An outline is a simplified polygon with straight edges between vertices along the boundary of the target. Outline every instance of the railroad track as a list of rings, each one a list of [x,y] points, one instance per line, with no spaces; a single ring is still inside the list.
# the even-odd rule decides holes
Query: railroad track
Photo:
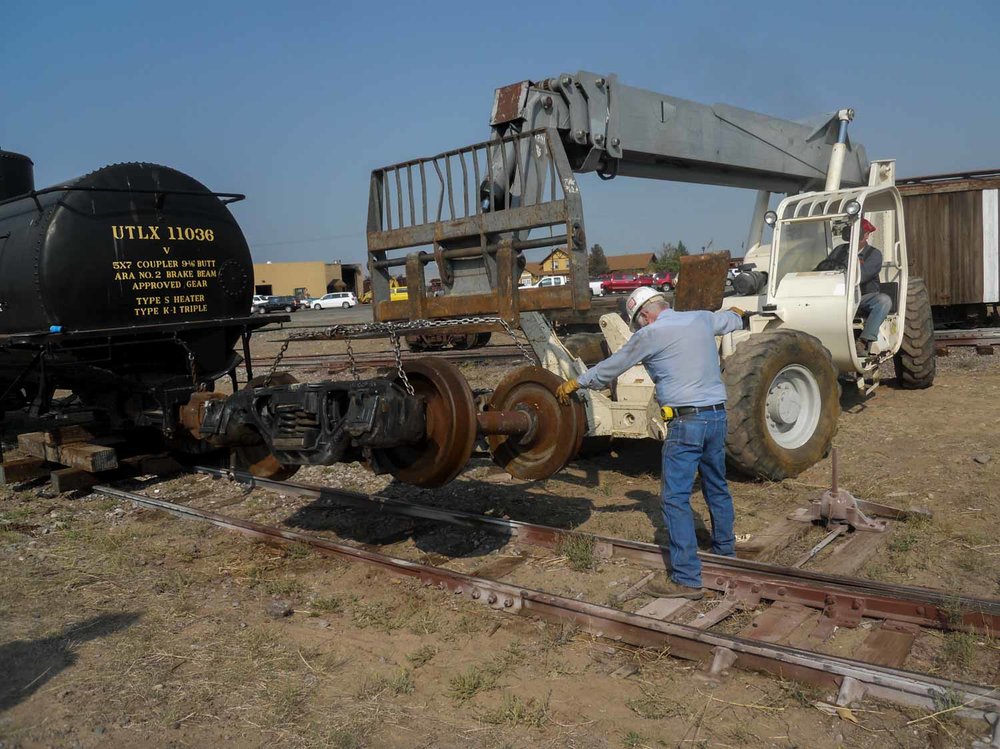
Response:
[[[964,631],[988,638],[1000,628],[1000,601],[952,595],[933,590],[830,575],[702,553],[705,587],[720,594],[714,601],[698,603],[658,599],[634,612],[560,596],[504,581],[396,557],[316,535],[258,523],[100,485],[94,492],[272,542],[303,544],[328,555],[380,568],[396,576],[411,577],[497,611],[574,624],[588,633],[641,647],[668,648],[672,656],[705,662],[711,674],[720,675],[732,667],[762,672],[837,691],[839,704],[846,705],[866,696],[930,710],[944,709],[961,717],[986,719],[991,725],[993,745],[1000,745],[996,716],[1000,714],[1000,692],[991,686],[948,680],[931,674],[901,668],[917,639],[936,631]],[[663,571],[666,547],[404,502],[388,498],[293,482],[268,480],[214,468],[196,468],[198,472],[312,500],[312,510],[338,509],[425,520],[493,533],[520,544],[554,550],[571,538],[591,543],[595,556],[622,560],[644,568]],[[871,629],[852,659],[822,651],[838,630]],[[736,634],[720,631],[719,624],[738,611],[752,611],[753,620]],[[620,598],[640,593],[648,572]]]
[[[1000,328],[979,328],[972,329],[937,330],[934,335],[936,348],[939,355],[947,355],[949,347],[975,347],[977,352],[982,355],[990,355],[994,353],[994,346],[1000,345]]]

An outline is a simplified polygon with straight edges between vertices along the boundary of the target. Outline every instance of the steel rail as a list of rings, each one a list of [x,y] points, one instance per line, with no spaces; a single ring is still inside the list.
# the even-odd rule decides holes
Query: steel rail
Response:
[[[855,625],[864,617],[892,620],[932,628],[973,631],[988,635],[1000,632],[1000,600],[946,594],[932,589],[852,578],[699,552],[703,567],[704,586],[722,592],[738,591],[749,601],[767,600],[798,604],[821,610],[836,623]],[[514,539],[518,542],[554,549],[568,537],[581,537],[593,541],[595,556],[624,559],[650,569],[664,570],[669,567],[669,552],[666,546],[609,537],[411,503],[380,496],[295,482],[260,478],[244,472],[199,466],[197,472],[347,508],[429,520],[485,530]]]
[[[964,717],[989,719],[1000,711],[1000,699],[995,689],[789,647],[747,640],[736,636],[712,633],[687,625],[663,621],[606,607],[376,553],[308,534],[264,525],[105,486],[96,486],[93,492],[185,518],[207,522],[215,526],[272,542],[304,544],[324,554],[371,565],[397,576],[417,578],[426,584],[498,610],[560,622],[570,621],[588,633],[641,647],[667,648],[673,656],[712,664],[712,671],[718,673],[732,666],[805,682],[821,687],[839,689],[841,703],[866,696],[930,710],[944,697],[962,699],[962,707],[953,712]]]

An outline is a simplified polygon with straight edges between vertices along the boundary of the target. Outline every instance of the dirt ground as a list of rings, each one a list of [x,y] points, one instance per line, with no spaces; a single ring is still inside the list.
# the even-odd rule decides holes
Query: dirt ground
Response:
[[[0,747],[204,746],[459,747],[966,747],[985,728],[869,701],[843,718],[817,707],[834,697],[793,683],[741,672],[713,685],[693,663],[592,638],[577,631],[456,601],[448,594],[294,547],[275,548],[89,493],[54,496],[40,483],[0,492]],[[930,507],[934,519],[901,524],[859,571],[862,576],[984,597],[1000,596],[999,451],[993,429],[1000,420],[1000,373],[993,358],[958,352],[940,360],[938,380],[930,391],[901,391],[889,382],[864,402],[846,395],[838,437],[842,485],[859,497],[903,507]],[[484,457],[477,457],[458,481],[439,490],[415,490],[351,465],[304,469],[300,480],[626,538],[663,541],[658,504],[658,444],[620,441],[610,451],[580,458],[547,482],[506,481]],[[293,498],[189,474],[169,481],[143,480],[127,488],[269,523],[281,523],[462,570],[505,567],[508,559],[527,553],[486,535],[332,510]],[[571,552],[528,559],[509,580],[603,604],[642,575],[637,569],[606,561],[580,572]],[[751,538],[828,486],[830,466],[826,460],[793,480],[771,484],[732,479],[738,534]],[[979,637],[974,652],[966,641],[945,641],[922,666],[942,675],[1000,685],[996,644]],[[462,365],[476,388],[498,382],[506,366]],[[317,370],[299,372],[302,380],[322,377]]]

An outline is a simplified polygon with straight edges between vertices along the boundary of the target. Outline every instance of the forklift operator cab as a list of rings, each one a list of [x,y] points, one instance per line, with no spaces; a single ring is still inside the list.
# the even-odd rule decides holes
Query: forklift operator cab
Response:
[[[902,342],[902,300],[906,299],[906,269],[901,200],[894,186],[889,185],[787,197],[765,220],[774,228],[765,310],[773,310],[774,319],[767,328],[787,328],[811,331],[830,352],[837,368],[844,374],[876,369],[881,361],[896,353]],[[882,252],[883,260],[879,280],[882,292],[890,298],[892,305],[872,347],[872,355],[863,360],[857,354],[855,342],[864,324],[857,312],[861,297],[860,282],[859,244],[862,236],[862,216],[877,227],[877,240],[872,243]],[[846,238],[848,243],[846,268],[816,270]]]

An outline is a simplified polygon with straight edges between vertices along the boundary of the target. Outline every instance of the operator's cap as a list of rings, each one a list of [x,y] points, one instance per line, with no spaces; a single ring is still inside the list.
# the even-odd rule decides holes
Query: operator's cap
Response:
[[[866,219],[862,218],[861,225],[864,233],[871,233],[877,231],[876,226]]]

